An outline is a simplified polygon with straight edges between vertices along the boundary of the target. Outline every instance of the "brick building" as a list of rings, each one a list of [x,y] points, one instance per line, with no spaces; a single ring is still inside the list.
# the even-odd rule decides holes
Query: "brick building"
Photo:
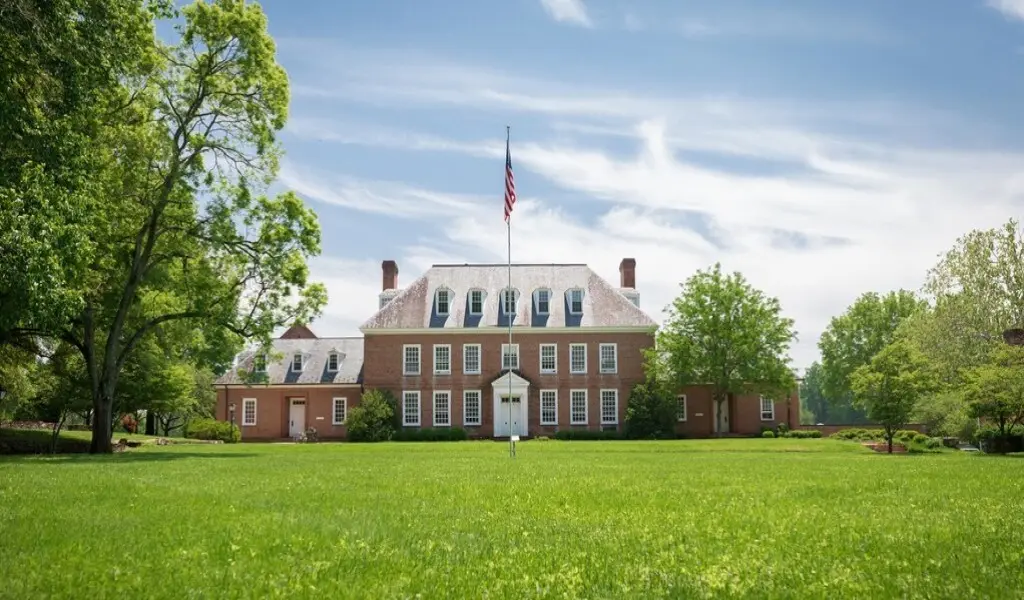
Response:
[[[258,368],[265,382],[254,387],[244,384],[236,372],[218,379],[218,418],[232,419],[232,404],[244,439],[277,439],[296,435],[307,427],[316,427],[321,438],[344,438],[346,413],[365,389],[385,389],[396,395],[404,427],[464,427],[472,437],[547,436],[563,429],[622,429],[630,388],[644,378],[642,350],[653,345],[657,323],[640,309],[633,258],[621,261],[619,286],[614,286],[583,264],[517,264],[507,265],[435,265],[405,288],[398,287],[398,265],[384,260],[378,311],[361,326],[362,338],[317,338],[307,327],[294,327],[273,342],[276,357],[268,361],[243,352],[238,361],[240,369]],[[757,396],[730,398],[723,413],[726,433],[757,433],[762,426],[798,422],[799,406],[795,396],[777,403]],[[696,437],[714,434],[714,408],[707,389],[697,385],[678,394],[678,432]]]

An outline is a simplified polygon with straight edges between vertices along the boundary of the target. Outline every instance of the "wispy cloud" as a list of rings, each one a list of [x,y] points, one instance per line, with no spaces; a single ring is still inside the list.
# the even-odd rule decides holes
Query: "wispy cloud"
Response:
[[[568,23],[585,27],[593,27],[593,23],[590,18],[582,0],[540,0],[542,5],[545,10],[555,21]]]
[[[1024,0],[988,0],[987,4],[992,8],[1002,13],[1008,17],[1015,19],[1024,20]]]

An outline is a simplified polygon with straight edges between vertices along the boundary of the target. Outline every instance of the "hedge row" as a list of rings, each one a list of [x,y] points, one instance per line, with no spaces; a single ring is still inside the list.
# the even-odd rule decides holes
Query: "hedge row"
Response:
[[[468,435],[465,429],[456,427],[446,428],[402,429],[396,432],[392,438],[393,441],[416,442],[449,441],[462,441],[468,439]]]
[[[228,422],[211,419],[196,419],[189,422],[185,429],[185,438],[204,440],[219,440],[226,443],[238,443],[241,439],[240,429]]]

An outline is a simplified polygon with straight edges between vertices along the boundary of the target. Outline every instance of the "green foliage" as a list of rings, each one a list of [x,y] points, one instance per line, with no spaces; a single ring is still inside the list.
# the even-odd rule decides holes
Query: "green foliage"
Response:
[[[853,424],[866,424],[868,420],[864,411],[853,404],[851,393],[832,398],[826,396],[823,390],[824,380],[823,368],[819,362],[814,362],[806,371],[800,387],[801,409],[801,418],[804,422],[803,409],[807,409],[813,414],[811,419],[805,421],[804,424],[838,424],[842,425]]]
[[[617,440],[623,437],[618,431],[612,430],[567,429],[556,431],[555,437],[557,440],[570,441],[587,441],[610,440]]]
[[[420,429],[410,428],[404,428],[398,431],[392,439],[396,441],[411,442],[433,442],[456,441],[463,441],[468,439],[468,435],[465,429],[457,427],[440,427],[436,428],[424,428]]]
[[[776,436],[774,431],[770,429],[766,429],[761,433],[761,437],[766,438],[775,438]]]
[[[0,455],[35,454],[49,454],[55,452],[63,454],[76,453],[85,453],[89,451],[89,441],[79,438],[59,437],[55,446],[52,432],[48,429],[12,429],[0,428]]]
[[[908,422],[919,400],[923,397],[936,391],[938,387],[938,381],[923,355],[909,342],[899,339],[878,352],[868,364],[857,368],[850,377],[853,394],[858,404],[865,408],[869,417],[875,422],[881,425],[886,432],[891,452],[893,434]]]
[[[677,422],[677,406],[673,396],[662,384],[650,377],[646,382],[635,384],[632,388],[626,410],[625,424],[627,437],[636,439],[645,438],[671,438],[675,436],[675,426]]]
[[[976,426],[976,419],[970,417],[967,404],[961,389],[952,389],[923,397],[916,406],[912,418],[913,422],[924,424],[929,432],[939,436],[956,437],[962,439],[971,439]]]
[[[192,439],[207,440],[218,440],[228,443],[238,443],[241,439],[241,433],[238,426],[234,426],[229,422],[203,418],[190,421],[186,426],[185,437]]]
[[[989,420],[1005,437],[1016,426],[1024,424],[1024,347],[1000,345],[991,354],[988,362],[967,371],[964,377],[966,383],[963,394],[967,402],[969,416]]]
[[[711,386],[714,400],[721,404],[732,394],[759,393],[769,397],[782,397],[797,387],[788,356],[790,344],[796,339],[792,319],[782,317],[780,303],[751,286],[740,273],[724,274],[717,262],[712,269],[699,271],[682,285],[682,291],[667,310],[668,317],[658,333],[656,347],[648,352],[647,363],[656,372],[665,374],[665,379],[675,390],[689,384],[707,384]]]
[[[1001,454],[1024,451],[1024,427],[1019,426],[1004,430],[991,425],[986,425],[979,428],[976,432],[973,440],[985,453],[997,453]]]
[[[852,390],[850,377],[855,370],[868,364],[874,356],[894,340],[898,327],[904,320],[926,308],[926,303],[911,292],[902,289],[883,295],[869,292],[862,295],[841,315],[833,318],[821,336],[818,345],[821,352],[820,376],[820,391],[823,396],[833,402],[838,410],[847,411],[846,422],[852,424],[865,422],[863,412],[851,411]]]
[[[821,438],[822,434],[820,430],[795,429],[787,432],[782,436],[787,437],[801,439],[814,439]]]
[[[392,439],[396,436],[395,422],[397,402],[393,394],[386,390],[371,389],[364,392],[358,405],[350,409],[346,419],[347,440],[354,442],[380,442]]]

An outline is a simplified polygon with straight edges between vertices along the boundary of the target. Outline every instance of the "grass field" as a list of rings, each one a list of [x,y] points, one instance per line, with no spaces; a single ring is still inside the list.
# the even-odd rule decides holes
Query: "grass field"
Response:
[[[661,442],[525,442],[514,461],[507,457],[507,445],[488,442],[364,445],[214,445],[141,448],[121,455],[7,458],[0,460],[0,595],[5,598],[434,598],[626,597],[869,598],[1015,598],[1024,588],[1024,460],[960,454],[886,456],[864,451],[852,441],[747,439]]]

